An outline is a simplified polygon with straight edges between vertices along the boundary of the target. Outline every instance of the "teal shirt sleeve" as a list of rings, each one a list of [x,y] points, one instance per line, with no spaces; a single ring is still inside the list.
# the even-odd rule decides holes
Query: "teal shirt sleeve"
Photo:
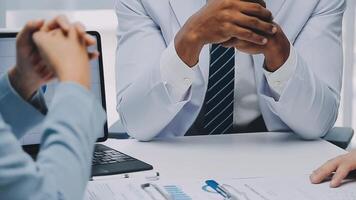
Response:
[[[43,130],[44,134],[42,138],[41,147],[36,163],[23,152],[18,141],[11,131],[10,127],[6,125],[2,117],[0,115],[0,199],[9,199],[18,200],[26,199],[43,200],[60,199],[77,200],[82,199],[91,170],[91,160],[95,142],[102,132],[106,116],[100,104],[90,92],[78,85],[71,83],[62,83],[58,86],[53,102],[43,123]],[[1,89],[0,94],[4,94]]]
[[[3,117],[3,119],[6,123],[10,125],[13,132],[18,139],[22,137],[26,132],[30,128],[42,122],[44,118],[44,113],[46,112],[47,108],[42,95],[41,92],[37,92],[31,100],[30,102],[25,101],[12,87],[9,80],[7,73],[0,75],[0,113]]]

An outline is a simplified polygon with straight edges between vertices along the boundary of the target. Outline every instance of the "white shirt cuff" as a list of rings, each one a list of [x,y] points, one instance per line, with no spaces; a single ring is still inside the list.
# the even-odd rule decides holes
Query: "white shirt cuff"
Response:
[[[170,95],[172,100],[179,102],[183,101],[187,94],[187,93],[192,85],[194,80],[194,70],[184,63],[177,54],[173,40],[163,53],[161,57],[160,64],[160,69],[162,80],[166,86]]]
[[[287,60],[277,71],[273,72],[269,72],[265,69],[264,72],[265,76],[270,87],[277,96],[278,100],[279,99],[283,92],[289,80],[290,80],[294,73],[296,69],[297,65],[297,60],[296,52],[292,44],[290,46],[290,54],[288,59]]]

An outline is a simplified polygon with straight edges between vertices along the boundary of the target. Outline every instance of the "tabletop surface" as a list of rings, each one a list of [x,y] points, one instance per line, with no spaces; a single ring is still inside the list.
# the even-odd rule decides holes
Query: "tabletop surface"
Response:
[[[140,142],[132,139],[126,140],[117,140],[111,139],[104,143],[104,144],[129,155],[144,161],[154,166],[154,172],[159,172],[161,177],[170,178],[180,178],[184,177],[197,178],[239,178],[294,175],[309,174],[316,168],[327,160],[344,153],[345,151],[323,140],[311,141],[302,141],[291,133],[252,133],[246,134],[207,136],[183,137],[157,140],[150,142]]]

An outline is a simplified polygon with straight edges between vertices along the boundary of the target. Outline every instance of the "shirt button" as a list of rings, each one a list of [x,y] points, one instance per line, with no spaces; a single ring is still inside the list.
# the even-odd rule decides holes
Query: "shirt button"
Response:
[[[191,85],[192,84],[192,80],[189,78],[184,78],[184,81],[186,85]]]

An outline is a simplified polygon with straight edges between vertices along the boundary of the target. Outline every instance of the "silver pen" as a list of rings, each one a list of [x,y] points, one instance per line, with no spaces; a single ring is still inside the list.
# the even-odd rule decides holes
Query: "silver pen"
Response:
[[[231,187],[230,188],[235,191],[236,189],[233,187],[229,185],[224,184],[220,186],[220,187],[224,189],[229,196],[229,197],[225,199],[227,200],[240,200],[240,199],[231,193],[229,189],[225,188],[227,187]]]
[[[172,198],[163,191],[161,190],[163,189],[159,188],[156,184],[148,183],[144,183],[146,184],[142,184],[141,187],[153,200],[157,200],[153,195],[146,190],[147,188],[151,187],[155,189],[162,197],[164,197],[165,200],[173,200]]]

